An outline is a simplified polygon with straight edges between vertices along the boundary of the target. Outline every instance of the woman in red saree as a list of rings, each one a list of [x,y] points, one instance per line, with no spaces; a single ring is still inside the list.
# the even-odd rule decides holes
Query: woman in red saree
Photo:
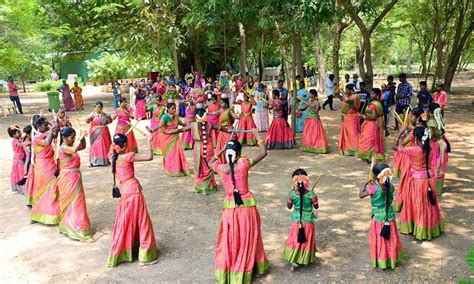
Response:
[[[354,85],[349,83],[346,87],[346,95],[342,100],[342,121],[339,142],[339,149],[341,154],[347,156],[356,156],[358,152],[359,135],[360,131],[359,117],[360,99],[358,95],[354,93]]]
[[[421,125],[413,130],[416,143],[416,146],[399,149],[398,150],[410,157],[411,165],[409,175],[409,190],[408,194],[413,206],[410,206],[409,210],[402,208],[397,226],[402,234],[411,234],[418,240],[429,240],[440,235],[444,232],[445,223],[442,217],[438,203],[435,184],[435,176],[431,166],[433,155],[430,145],[429,129]]]
[[[322,154],[330,153],[329,152],[328,140],[320,118],[319,112],[321,108],[316,89],[311,89],[309,92],[309,101],[306,103],[307,107],[307,117],[304,123],[304,126],[302,138],[303,151],[308,152]]]
[[[86,142],[85,138],[87,132],[82,132],[78,140],[79,142],[74,145],[76,134],[73,128],[63,128],[61,132],[62,143],[59,149],[58,157],[60,172],[57,180],[57,184],[59,196],[59,204],[61,219],[59,226],[60,232],[72,239],[82,241],[88,240],[92,238],[92,232],[87,210],[85,195],[82,180],[82,176],[80,170],[80,157],[77,152],[86,148]]]
[[[19,127],[14,125],[7,129],[8,134],[12,139],[12,144],[13,156],[11,169],[10,174],[10,180],[11,188],[12,192],[16,192],[24,194],[24,189],[22,185],[17,185],[20,181],[25,175],[25,165],[26,155],[23,147],[23,143],[21,139],[22,133]]]
[[[219,152],[226,147],[227,143],[230,139],[231,135],[231,131],[233,130],[233,126],[234,122],[237,117],[234,112],[230,107],[229,99],[226,97],[221,98],[220,104],[221,108],[219,112],[218,130],[219,130],[217,141],[216,152]],[[220,157],[220,161],[224,163],[227,161],[225,156]]]
[[[127,134],[128,131],[131,127],[131,121],[134,117],[132,113],[132,109],[127,107],[127,100],[123,97],[119,97],[119,108],[117,108],[112,116],[112,120],[118,119],[115,131],[115,134],[123,134],[127,136],[127,152],[133,152],[138,153],[138,148],[136,139],[133,131],[131,131]]]
[[[95,110],[87,117],[86,122],[90,124],[90,128],[89,133],[90,139],[89,162],[91,167],[96,166],[105,166],[109,165],[108,154],[110,149],[111,141],[110,132],[107,125],[112,122],[112,118],[108,115],[103,112],[103,103],[99,101],[96,104]]]
[[[403,248],[395,220],[396,216],[391,204],[393,200],[393,186],[390,180],[393,174],[387,164],[376,164],[372,170],[375,178],[373,183],[367,183],[361,190],[359,194],[360,199],[370,196],[372,208],[372,216],[371,225],[369,233],[369,240],[371,263],[371,267],[385,269],[390,268],[395,269],[399,261],[403,256]]]
[[[146,156],[139,156],[132,152],[127,152],[127,137],[122,134],[116,134],[113,139],[112,152],[110,157],[114,179],[113,197],[120,198],[118,204],[112,235],[112,243],[108,258],[108,267],[115,267],[122,262],[132,262],[134,256],[138,254],[138,259],[141,265],[153,264],[157,263],[158,251],[152,223],[147,208],[140,183],[135,176],[134,162],[150,161],[154,158],[151,148],[151,143],[152,135],[147,135],[147,141],[149,148],[146,152]],[[114,183],[116,178],[119,184]]]
[[[176,105],[173,103],[167,103],[167,112],[162,115],[158,128],[160,132],[160,141],[162,150],[164,171],[167,176],[177,177],[190,175],[190,171],[189,168],[180,139],[179,134],[166,134],[171,130],[177,130],[178,125],[187,126],[179,120],[176,114]]]
[[[254,99],[248,94],[244,93],[244,101],[238,100],[236,103],[240,105],[241,109],[240,119],[238,123],[238,130],[249,130],[257,128],[253,118],[252,111],[252,107],[257,104]],[[238,140],[241,145],[245,145],[252,146],[256,145],[256,141],[255,136],[251,133],[243,132],[238,134]]]
[[[57,225],[60,221],[60,215],[56,183],[57,179],[55,175],[57,168],[54,157],[54,152],[52,142],[59,131],[57,124],[53,126],[52,130],[49,129],[49,123],[45,117],[39,117],[34,123],[34,127],[40,133],[34,136],[32,144],[34,155],[34,184],[31,214],[30,217],[33,222],[37,222],[49,225]]]
[[[370,94],[370,104],[366,107],[365,112],[362,116],[364,120],[362,125],[358,143],[358,157],[364,161],[370,162],[375,155],[375,160],[383,161],[385,160],[384,139],[384,114],[383,107],[379,99],[381,95],[381,90],[375,87]]]
[[[226,192],[226,196],[223,203],[222,218],[218,234],[214,257],[216,283],[250,283],[253,273],[261,275],[268,272],[269,264],[265,255],[260,226],[261,222],[260,215],[256,206],[256,201],[248,186],[249,169],[262,160],[267,154],[265,145],[259,135],[258,130],[254,129],[253,133],[258,140],[259,152],[253,159],[241,156],[242,145],[236,140],[229,141],[226,147],[219,152],[209,162],[213,169],[220,176]],[[218,160],[218,156],[225,153],[228,163],[223,163]]]
[[[207,113],[206,117],[207,121],[211,124],[212,129],[211,130],[211,134],[214,148],[217,144],[218,130],[214,128],[214,125],[218,126],[219,118],[219,105],[217,102],[217,96],[218,95],[212,94],[210,99],[211,101],[209,105],[207,107]]]
[[[289,149],[293,148],[296,144],[294,137],[293,132],[291,128],[284,117],[282,111],[283,103],[280,99],[280,94],[278,90],[273,90],[272,93],[273,97],[273,101],[270,107],[273,111],[273,120],[269,128],[265,142],[267,149]]]

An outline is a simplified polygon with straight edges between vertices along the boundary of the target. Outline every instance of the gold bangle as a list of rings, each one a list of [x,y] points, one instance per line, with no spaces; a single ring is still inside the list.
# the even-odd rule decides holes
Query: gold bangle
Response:
[[[261,138],[260,137],[257,141],[257,145],[260,145],[264,143],[264,140]]]
[[[218,157],[216,153],[214,156],[215,161],[216,160],[220,159],[219,158],[219,155]]]

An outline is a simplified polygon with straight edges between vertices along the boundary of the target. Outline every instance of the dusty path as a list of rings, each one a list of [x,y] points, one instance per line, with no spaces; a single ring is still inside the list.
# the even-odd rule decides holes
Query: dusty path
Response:
[[[332,152],[328,155],[315,155],[303,153],[299,148],[285,151],[271,151],[266,159],[251,171],[250,189],[255,193],[262,218],[262,229],[265,248],[271,264],[271,273],[254,281],[281,283],[317,281],[372,282],[396,282],[417,281],[452,282],[473,277],[464,259],[469,248],[474,246],[474,172],[473,168],[474,148],[473,83],[468,88],[457,88],[455,99],[450,98],[450,108],[447,112],[448,135],[453,147],[446,179],[446,192],[440,200],[440,206],[448,224],[446,234],[431,242],[417,243],[409,236],[401,236],[408,257],[395,271],[378,271],[370,268],[367,234],[370,221],[370,201],[358,199],[358,188],[367,178],[368,165],[352,157],[340,157],[336,150],[340,118],[339,112],[322,111],[322,119],[329,136]],[[11,123],[26,124],[26,116],[16,117],[0,118],[0,217],[0,276],[1,282],[135,282],[140,280],[148,282],[192,282],[213,283],[213,250],[219,223],[223,188],[211,196],[200,196],[192,191],[192,178],[170,178],[163,175],[160,157],[148,163],[136,163],[137,175],[142,184],[160,249],[159,264],[143,268],[138,263],[124,264],[114,269],[107,268],[106,264],[117,201],[111,198],[112,179],[109,168],[87,168],[87,150],[81,153],[83,174],[91,222],[100,237],[96,243],[78,243],[60,235],[57,228],[30,224],[23,196],[11,193],[9,188],[10,142],[5,130]],[[319,174],[324,174],[317,189],[321,203],[316,224],[316,236],[319,260],[317,264],[290,274],[287,266],[280,258],[289,226],[290,212],[285,209],[285,202],[289,187],[291,172],[298,167],[304,167],[313,178]],[[27,113],[37,112],[40,107],[46,108],[46,99],[38,95],[22,96]],[[106,111],[111,112],[111,95],[86,96],[86,109],[91,110],[94,101],[100,98],[106,102]],[[245,147],[244,154],[252,155],[255,149]],[[72,117],[83,117],[90,112],[85,111]],[[144,139],[139,136],[139,142],[143,146]],[[191,159],[191,150],[186,155]]]

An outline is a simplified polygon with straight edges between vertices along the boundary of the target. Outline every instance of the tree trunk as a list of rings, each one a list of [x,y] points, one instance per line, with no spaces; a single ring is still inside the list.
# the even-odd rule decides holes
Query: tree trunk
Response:
[[[296,75],[300,75],[303,79],[305,77],[302,56],[302,48],[301,37],[298,33],[294,32],[292,37],[293,47],[293,59],[297,61],[295,61],[296,69]]]
[[[469,46],[468,41],[474,29],[474,13],[469,9],[471,6],[469,1],[463,1],[463,5],[460,9],[459,16],[456,20],[456,31],[450,54],[446,61],[446,65],[444,77],[444,81],[445,89],[449,91],[458,65],[462,54],[465,49]],[[467,28],[463,33],[463,27],[464,19],[466,15],[470,11],[468,19],[470,24]]]
[[[368,35],[366,39],[365,37],[364,43],[365,41],[365,60],[364,60],[366,72],[363,80],[365,81],[366,87],[367,90],[371,90],[373,86],[373,75],[374,77],[373,70],[373,66],[371,56],[371,44],[370,35]]]
[[[174,62],[175,76],[176,78],[180,78],[179,62],[178,49],[176,45],[176,43],[174,43],[173,48],[173,56]]]
[[[443,57],[444,41],[440,40],[436,46],[436,66],[435,75],[433,78],[431,89],[434,89],[437,82],[443,75]]]
[[[297,65],[296,62],[296,54],[294,50],[294,45],[293,48],[293,57],[291,69],[292,76],[291,77],[292,85],[293,89],[290,93],[292,105],[289,101],[289,105],[291,108],[291,127],[294,135],[296,132],[296,106],[295,108],[296,102],[296,92],[298,87],[296,84],[296,79],[295,81]],[[288,98],[289,100],[290,102],[290,98]]]
[[[333,73],[335,77],[334,82],[335,84],[339,84],[340,76],[339,74],[340,70],[339,60],[340,54],[341,38],[343,30],[341,27],[342,24],[340,20],[336,24],[334,32],[334,41],[332,53],[332,57]]]
[[[360,46],[357,46],[355,51],[356,61],[358,68],[359,71],[358,71],[362,79],[364,80],[365,73],[364,62],[364,56],[363,45],[361,41]]]
[[[199,49],[196,49],[194,52],[194,60],[196,71],[202,75],[203,73],[203,69],[202,62]]]
[[[224,37],[223,35],[224,39],[223,45],[224,61],[224,70],[228,70],[227,59],[227,48],[226,39],[227,33],[226,28],[226,24],[224,21]]]
[[[325,83],[327,75],[326,66],[326,60],[321,44],[319,25],[315,25],[314,29],[315,49],[319,72],[318,85],[318,93],[320,94],[324,94],[326,85]]]
[[[246,43],[245,30],[243,24],[239,22],[238,25],[239,25],[240,45],[240,62],[239,71],[241,75],[245,76],[246,74]]]
[[[407,70],[408,73],[411,73],[412,65],[411,67],[412,62],[413,48],[413,39],[411,36],[408,40],[408,47]]]
[[[261,37],[261,39],[259,53],[258,60],[259,78],[259,82],[262,82],[263,78],[264,70],[264,57],[263,53],[264,47],[264,35],[262,32]]]

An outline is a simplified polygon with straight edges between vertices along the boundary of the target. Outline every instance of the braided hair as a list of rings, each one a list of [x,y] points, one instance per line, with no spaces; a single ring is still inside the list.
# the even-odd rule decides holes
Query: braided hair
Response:
[[[422,147],[425,159],[425,163],[426,171],[428,179],[432,178],[429,172],[430,166],[430,162],[429,158],[431,149],[430,142],[430,132],[428,128],[426,127],[416,127],[414,130],[415,137],[419,139],[420,139],[421,143],[422,143],[421,147]],[[428,188],[429,186],[428,196],[429,200],[432,205],[435,205],[436,203],[431,185],[429,181],[428,182]]]
[[[238,140],[232,140],[227,143],[225,154],[226,157],[230,168],[231,174],[232,184],[234,188],[233,191],[235,205],[243,205],[243,201],[241,197],[240,193],[236,187],[235,175],[234,166],[237,159],[241,154],[242,146],[239,142]]]

